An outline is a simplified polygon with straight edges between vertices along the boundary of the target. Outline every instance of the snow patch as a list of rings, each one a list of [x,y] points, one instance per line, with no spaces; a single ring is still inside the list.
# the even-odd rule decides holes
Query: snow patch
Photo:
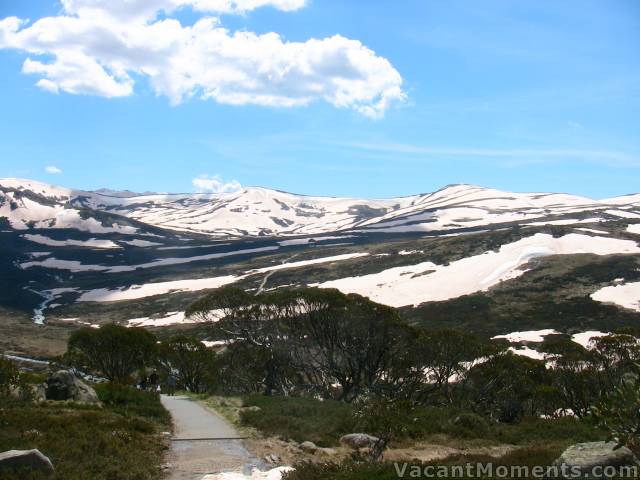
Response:
[[[228,472],[210,475],[206,475],[202,480],[280,480],[285,472],[293,471],[293,467],[278,467],[267,471],[261,471],[257,469],[254,469],[251,474],[246,475],[238,472]]]
[[[561,333],[553,329],[544,329],[542,330],[528,331],[514,332],[507,334],[494,336],[492,339],[505,339],[512,343],[525,342],[536,342],[534,343],[544,342],[544,336]]]
[[[32,242],[49,246],[74,246],[103,249],[107,249],[122,248],[118,245],[110,240],[102,240],[93,238],[86,240],[74,240],[70,239],[66,240],[56,240],[46,236],[37,234],[26,234],[22,237]]]
[[[404,267],[394,267],[378,273],[355,277],[349,277],[314,285],[323,288],[336,288],[345,293],[357,293],[368,297],[377,302],[396,307],[415,305],[426,302],[447,300],[487,289],[501,281],[518,277],[524,273],[519,267],[527,260],[544,255],[587,253],[602,255],[617,253],[640,253],[640,247],[633,241],[576,234],[569,234],[559,238],[546,234],[536,234],[510,244],[502,245],[498,252],[491,251],[452,262],[447,266],[426,262]]]
[[[640,282],[632,282],[621,284],[604,287],[590,295],[592,299],[604,303],[613,303],[622,307],[640,312]]]

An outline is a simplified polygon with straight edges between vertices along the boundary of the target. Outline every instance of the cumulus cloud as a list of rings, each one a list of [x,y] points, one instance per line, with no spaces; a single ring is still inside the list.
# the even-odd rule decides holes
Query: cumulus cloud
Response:
[[[196,192],[199,193],[229,193],[237,191],[242,188],[241,184],[236,180],[232,180],[229,182],[224,182],[219,175],[215,175],[211,176],[203,174],[193,179],[192,183]]]
[[[58,174],[62,173],[62,170],[59,168],[55,166],[51,165],[45,167],[45,171],[50,174]]]
[[[303,106],[317,100],[323,100],[338,108],[349,108],[369,117],[380,117],[391,104],[404,99],[401,76],[391,63],[358,41],[338,35],[301,42],[288,42],[276,33],[257,34],[249,31],[230,31],[222,25],[219,15],[243,13],[261,7],[269,6],[285,11],[295,10],[304,6],[306,0],[132,0],[124,2],[109,0],[62,0],[63,12],[60,16],[42,18],[30,24],[13,16],[0,20],[0,48],[14,48],[31,54],[23,63],[23,73],[40,76],[36,84],[46,91],[117,97],[133,95],[136,78],[146,77],[157,95],[167,97],[174,106],[190,98],[211,99],[220,103],[239,105],[249,104],[278,107]],[[185,6],[201,13],[201,17],[192,25],[185,26],[168,15]]]

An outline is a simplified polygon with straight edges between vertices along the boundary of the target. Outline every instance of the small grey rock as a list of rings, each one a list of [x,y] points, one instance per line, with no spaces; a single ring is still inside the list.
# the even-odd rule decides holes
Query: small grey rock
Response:
[[[313,453],[318,450],[318,447],[313,442],[309,441],[301,442],[298,446],[302,451],[306,452]]]

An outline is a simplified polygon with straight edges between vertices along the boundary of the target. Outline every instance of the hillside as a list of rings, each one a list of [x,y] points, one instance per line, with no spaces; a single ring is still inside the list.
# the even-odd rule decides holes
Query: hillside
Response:
[[[26,180],[0,179],[0,320],[8,333],[0,348],[22,354],[48,354],[57,351],[58,340],[80,325],[119,322],[164,330],[199,329],[183,313],[187,305],[207,290],[232,283],[254,291],[299,285],[315,285],[365,295],[380,303],[400,308],[408,320],[427,326],[460,326],[489,335],[549,328],[572,334],[592,330],[605,331],[632,325],[640,319],[640,245],[640,196],[632,195],[598,201],[570,195],[509,193],[470,185],[451,185],[433,193],[383,200],[311,197],[252,187],[228,194],[168,194],[73,190]]]

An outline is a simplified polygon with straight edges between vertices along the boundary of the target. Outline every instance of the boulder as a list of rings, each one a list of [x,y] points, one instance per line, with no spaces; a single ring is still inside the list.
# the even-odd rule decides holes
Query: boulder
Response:
[[[378,438],[367,434],[361,433],[354,433],[345,435],[340,438],[340,442],[354,449],[369,448],[373,447],[379,440]]]
[[[0,453],[0,474],[4,471],[16,469],[24,469],[37,470],[49,472],[53,472],[54,468],[50,460],[37,449],[31,450],[12,450]]]
[[[84,403],[99,403],[99,399],[94,389],[89,386],[76,377],[72,372],[65,370],[61,370],[50,375],[46,382],[46,398],[49,400],[67,400]]]
[[[305,452],[312,453],[316,452],[318,449],[317,445],[310,441],[301,442],[298,446],[301,450]]]
[[[604,478],[604,472],[594,472],[594,467],[612,467],[635,466],[640,467],[640,463],[633,453],[627,447],[616,448],[616,442],[602,442],[597,442],[581,443],[573,445],[567,448],[558,459],[553,462],[552,466],[559,469],[559,478],[563,478],[562,475],[569,476],[576,478]],[[594,476],[594,474],[603,475],[600,477]]]

